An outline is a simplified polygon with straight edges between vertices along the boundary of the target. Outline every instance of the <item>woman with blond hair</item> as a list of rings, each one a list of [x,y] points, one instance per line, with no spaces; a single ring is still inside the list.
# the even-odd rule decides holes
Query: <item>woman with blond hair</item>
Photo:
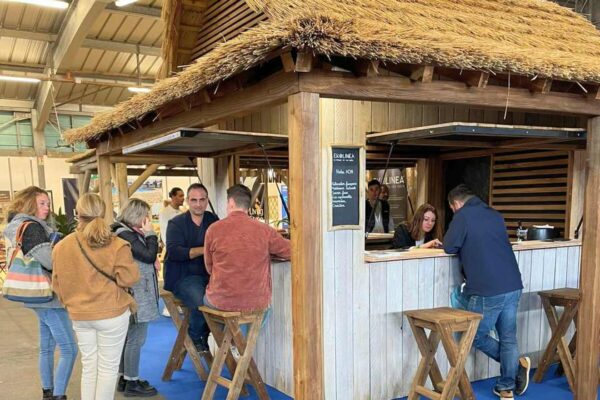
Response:
[[[106,210],[105,203],[98,195],[89,193],[82,196],[77,203],[76,210],[79,222],[76,231],[57,244],[52,255],[54,265],[53,274],[53,289],[65,306],[73,322],[73,327],[77,336],[82,361],[81,400],[109,400],[114,398],[115,387],[120,359],[128,328],[131,312],[135,312],[135,301],[128,291],[139,279],[139,269],[133,259],[129,243],[113,235],[109,226],[104,220]]]
[[[60,301],[54,296],[52,300],[44,303],[24,304],[37,314],[39,326],[39,366],[44,400],[59,400],[66,399],[66,390],[77,355],[77,347],[74,339],[71,322],[68,315]],[[50,200],[47,192],[39,187],[31,186],[17,193],[8,208],[8,224],[3,233],[11,247],[16,246],[17,233],[21,230],[21,249],[24,256],[35,260],[50,274],[53,268],[51,257],[53,240],[59,236],[49,223],[50,217]],[[57,344],[60,350],[60,357],[55,371],[54,362],[54,355]]]
[[[406,224],[400,224],[395,230],[394,237],[392,243],[392,248],[407,248],[411,247],[422,248],[437,248],[443,246],[439,239],[441,236],[439,227],[437,223],[438,215],[436,210],[431,204],[422,204],[416,211],[410,223]]]
[[[133,257],[139,267],[141,278],[133,287],[134,295],[137,305],[137,320],[130,322],[119,370],[119,379],[116,391],[123,392],[126,397],[147,397],[156,395],[158,391],[145,380],[140,379],[139,372],[141,349],[145,342],[149,322],[159,318],[158,300],[159,296],[157,277],[157,264],[158,240],[149,217],[150,207],[146,202],[140,199],[132,198],[127,203],[117,218],[117,222],[112,225],[113,232],[120,238],[127,241],[131,246]]]

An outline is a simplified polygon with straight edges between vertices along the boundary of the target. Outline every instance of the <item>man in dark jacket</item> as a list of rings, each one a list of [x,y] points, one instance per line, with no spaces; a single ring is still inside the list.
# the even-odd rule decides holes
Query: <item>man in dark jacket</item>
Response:
[[[217,216],[206,210],[208,203],[208,192],[205,186],[196,182],[188,187],[187,196],[189,211],[172,218],[168,223],[167,232],[167,252],[165,261],[164,282],[164,289],[170,291],[188,307],[190,311],[189,335],[199,351],[208,351],[208,339],[209,329],[202,314],[197,308],[203,304],[203,299],[209,278],[204,261],[204,241],[206,231],[210,225],[218,220]]]
[[[375,179],[368,182],[368,188],[367,199],[365,205],[365,215],[366,221],[365,228],[367,232],[382,233],[387,233],[394,230],[395,225],[391,215],[389,203],[385,200],[381,200],[379,197],[381,190],[381,185],[379,181]]]
[[[463,267],[466,283],[462,296],[462,304],[468,304],[468,311],[484,314],[474,340],[475,347],[501,364],[501,376],[494,387],[494,391],[501,399],[513,399],[513,391],[520,395],[524,393],[528,385],[530,362],[528,357],[519,357],[516,333],[517,326],[516,319],[519,301],[523,287],[517,262],[508,237],[503,217],[500,213],[482,202],[466,185],[462,184],[449,191],[448,201],[454,215],[443,241],[443,246],[446,253],[458,255]],[[495,327],[498,334],[498,340],[489,334]]]

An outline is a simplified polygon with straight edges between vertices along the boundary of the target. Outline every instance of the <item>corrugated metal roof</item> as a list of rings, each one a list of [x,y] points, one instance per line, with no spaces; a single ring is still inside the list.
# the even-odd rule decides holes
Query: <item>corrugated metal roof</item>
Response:
[[[76,77],[82,77],[86,80],[109,78],[114,86],[102,86],[80,83],[54,82],[55,103],[70,103],[111,106],[132,96],[126,89],[126,84],[134,85],[137,81],[137,72],[136,51],[140,52],[140,74],[146,83],[154,79],[162,63],[160,53],[163,26],[160,17],[161,0],[140,0],[132,7],[120,9],[110,4],[93,23],[82,46],[65,66],[56,72],[61,75],[69,73]],[[48,60],[67,14],[67,10],[57,10],[24,4],[0,2],[0,71],[14,75],[40,77]],[[35,100],[39,84],[10,83],[0,81],[0,99]]]

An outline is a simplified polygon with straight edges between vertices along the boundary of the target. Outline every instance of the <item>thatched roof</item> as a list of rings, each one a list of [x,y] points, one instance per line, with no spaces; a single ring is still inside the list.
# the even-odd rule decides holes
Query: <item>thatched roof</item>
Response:
[[[250,5],[267,13],[269,20],[222,44],[198,60],[177,76],[159,81],[150,93],[137,95],[108,112],[97,115],[89,125],[67,131],[64,136],[70,143],[89,140],[146,114],[173,100],[195,93],[210,85],[257,65],[276,49],[286,46],[302,49],[311,48],[316,54],[378,60],[387,62],[434,65],[445,67],[547,77],[560,80],[600,83],[600,33],[582,16],[548,1],[539,0],[309,0],[246,0]]]

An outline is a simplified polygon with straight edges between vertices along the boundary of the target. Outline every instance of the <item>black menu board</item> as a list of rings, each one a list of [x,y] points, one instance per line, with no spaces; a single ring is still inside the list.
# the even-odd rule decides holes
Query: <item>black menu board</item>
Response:
[[[332,157],[331,164],[332,168],[331,175],[330,197],[331,201],[331,228],[360,228],[360,206],[359,202],[360,198],[360,147],[332,147],[331,155]]]

